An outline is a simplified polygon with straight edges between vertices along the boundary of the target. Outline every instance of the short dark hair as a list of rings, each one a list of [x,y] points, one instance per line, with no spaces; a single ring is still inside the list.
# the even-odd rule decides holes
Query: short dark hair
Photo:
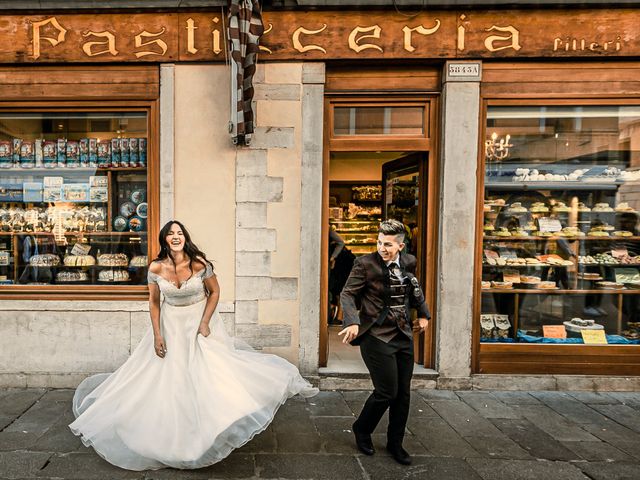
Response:
[[[406,230],[404,224],[397,220],[393,219],[389,219],[384,221],[380,223],[379,229],[379,233],[385,235],[394,235],[400,237],[399,244],[403,242],[406,234]]]

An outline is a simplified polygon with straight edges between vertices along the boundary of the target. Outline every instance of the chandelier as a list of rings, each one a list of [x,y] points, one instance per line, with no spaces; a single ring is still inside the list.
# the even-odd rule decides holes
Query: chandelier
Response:
[[[495,132],[493,132],[490,139],[485,141],[485,154],[487,159],[494,161],[499,161],[503,160],[507,158],[509,154],[509,148],[514,146],[510,142],[510,135],[507,134],[504,138],[498,139],[498,134]]]

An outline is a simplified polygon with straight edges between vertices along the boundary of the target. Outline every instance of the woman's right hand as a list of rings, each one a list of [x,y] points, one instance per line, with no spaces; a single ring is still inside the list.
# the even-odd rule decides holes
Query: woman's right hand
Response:
[[[160,357],[160,358],[164,358],[167,351],[165,342],[163,336],[159,336],[154,338],[154,347],[156,355]]]

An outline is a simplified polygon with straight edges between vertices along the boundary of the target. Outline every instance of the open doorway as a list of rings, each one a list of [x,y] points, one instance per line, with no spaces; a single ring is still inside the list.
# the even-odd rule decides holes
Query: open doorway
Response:
[[[386,151],[367,152],[361,151],[344,152],[331,152],[329,158],[329,212],[328,216],[329,230],[327,299],[327,368],[334,372],[363,373],[367,371],[357,347],[343,344],[337,334],[342,327],[342,312],[339,300],[339,295],[356,257],[376,251],[377,230],[381,220],[393,218],[404,223],[406,230],[406,251],[417,257],[417,278],[424,278],[428,189],[428,152]],[[415,336],[416,363],[423,363],[424,353],[424,339],[420,336]]]

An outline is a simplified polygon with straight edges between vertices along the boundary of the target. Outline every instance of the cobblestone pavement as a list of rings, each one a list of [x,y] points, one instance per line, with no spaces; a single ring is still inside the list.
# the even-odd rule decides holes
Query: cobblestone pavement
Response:
[[[378,452],[370,458],[356,452],[350,427],[368,394],[361,391],[323,392],[311,399],[294,398],[281,408],[271,426],[262,434],[217,465],[194,471],[165,470],[141,472],[130,472],[113,467],[81,444],[67,428],[73,417],[70,410],[71,390],[0,390],[0,479],[274,479],[363,480],[456,479],[515,480],[640,479],[640,393],[506,392],[418,390],[414,393],[405,447],[413,456],[413,463],[409,468],[397,464],[384,452],[385,424],[381,424],[373,438]]]

